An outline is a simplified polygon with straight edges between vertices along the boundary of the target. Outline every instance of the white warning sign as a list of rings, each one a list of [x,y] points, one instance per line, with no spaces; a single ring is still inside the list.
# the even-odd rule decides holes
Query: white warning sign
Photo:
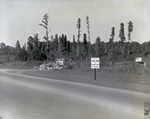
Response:
[[[100,68],[100,62],[99,58],[91,58],[91,68],[94,69]]]

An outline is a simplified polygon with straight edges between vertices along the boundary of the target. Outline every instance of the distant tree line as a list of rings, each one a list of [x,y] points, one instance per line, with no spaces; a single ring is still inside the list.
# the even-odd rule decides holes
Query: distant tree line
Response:
[[[38,61],[36,60],[46,61],[44,60],[52,61],[56,59],[57,58],[71,58],[72,60],[81,61],[81,62],[87,58],[94,57],[107,57],[108,60],[112,61],[124,59],[128,60],[132,60],[137,56],[142,56],[147,57],[150,53],[150,41],[145,43],[141,44],[140,43],[131,41],[131,34],[133,30],[133,24],[130,20],[128,23],[128,40],[126,40],[124,30],[124,23],[120,23],[120,30],[117,36],[121,39],[119,41],[115,41],[115,37],[116,35],[115,31],[115,27],[111,28],[110,38],[108,42],[103,42],[99,36],[95,39],[95,43],[91,44],[90,35],[90,23],[88,15],[86,18],[87,33],[85,33],[81,34],[81,20],[82,19],[78,18],[76,26],[77,26],[77,40],[75,35],[73,35],[72,39],[68,39],[66,34],[62,34],[60,35],[56,34],[55,36],[52,35],[49,37],[50,30],[48,24],[49,26],[49,17],[46,13],[43,17],[42,21],[39,25],[43,27],[46,30],[44,38],[43,36],[44,41],[40,41],[40,39],[38,33],[34,34],[33,36],[29,36],[27,40],[27,43],[23,45],[23,47],[20,46],[19,40],[17,40],[16,45],[15,47],[6,46],[5,43],[1,43],[0,46],[0,55],[4,53],[6,50],[10,57],[15,55],[16,59],[16,60],[25,61],[29,60],[33,60]]]

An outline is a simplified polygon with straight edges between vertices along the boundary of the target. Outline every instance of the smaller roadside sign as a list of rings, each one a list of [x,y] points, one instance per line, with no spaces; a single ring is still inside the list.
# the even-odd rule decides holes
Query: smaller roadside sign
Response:
[[[64,65],[64,59],[56,59],[56,64],[60,65]]]
[[[142,62],[142,57],[136,57],[135,60],[135,62]]]
[[[96,58],[91,58],[91,67],[92,69],[96,69],[100,68],[100,62],[99,58],[95,57]]]

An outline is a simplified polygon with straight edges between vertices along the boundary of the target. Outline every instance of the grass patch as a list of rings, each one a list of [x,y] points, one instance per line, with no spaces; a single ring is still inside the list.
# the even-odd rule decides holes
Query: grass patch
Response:
[[[150,81],[149,74],[145,73],[137,74],[139,73],[129,73],[113,67],[104,67],[102,68],[97,70],[97,80],[94,80],[94,70],[90,69],[70,69],[72,70],[66,69],[57,70],[47,71],[28,71],[23,73],[23,74],[35,76],[48,78],[60,80],[67,81],[84,83],[89,84],[100,86],[115,88],[120,89],[133,91],[145,93],[150,93],[149,87],[150,83]]]
[[[25,62],[18,61],[14,62],[5,62],[0,64],[0,68],[3,69],[31,69],[35,66],[38,66],[44,62],[42,61],[27,61]]]

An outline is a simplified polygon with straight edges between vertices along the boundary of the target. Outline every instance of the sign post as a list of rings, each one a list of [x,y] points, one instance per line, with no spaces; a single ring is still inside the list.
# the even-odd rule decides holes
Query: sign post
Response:
[[[91,68],[94,69],[94,78],[96,81],[96,69],[98,69],[100,67],[99,58],[91,58]]]
[[[96,81],[96,67],[94,70],[94,78]]]

